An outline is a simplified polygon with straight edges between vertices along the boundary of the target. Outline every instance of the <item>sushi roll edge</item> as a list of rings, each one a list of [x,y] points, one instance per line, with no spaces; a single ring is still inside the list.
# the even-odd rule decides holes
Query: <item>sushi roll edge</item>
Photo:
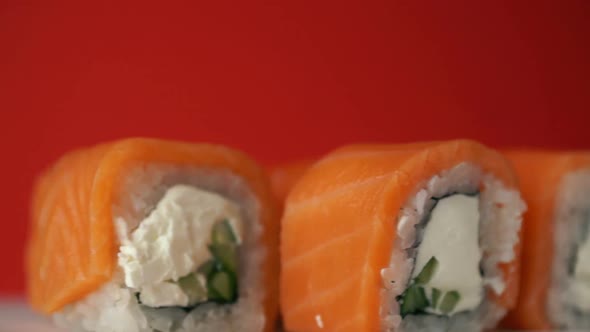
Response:
[[[501,181],[474,164],[463,162],[434,176],[421,184],[401,210],[397,221],[397,235],[389,266],[381,271],[383,286],[381,293],[381,309],[382,329],[386,331],[444,331],[456,329],[479,330],[494,327],[508,309],[497,303],[497,298],[501,296],[507,287],[500,265],[518,259],[518,245],[523,213],[526,207],[517,190],[505,186]],[[448,205],[447,210],[456,221],[462,218],[453,209],[472,210],[463,224],[452,225],[453,221],[442,216],[435,222],[432,217],[437,209],[443,209],[442,201]],[[430,250],[431,256],[421,259],[421,246],[425,236],[444,248]],[[452,236],[458,236],[457,240],[471,241],[471,246],[460,243],[456,245],[443,243],[452,241]],[[461,226],[470,228],[476,235],[458,231]],[[445,256],[445,250],[455,254],[459,253],[460,257]],[[456,271],[451,271],[440,264],[454,265]],[[472,266],[466,269],[461,266],[468,263]],[[475,217],[478,225],[470,225]],[[448,275],[436,278],[435,273]],[[462,301],[471,304],[462,306]],[[430,285],[434,281],[437,287]]]

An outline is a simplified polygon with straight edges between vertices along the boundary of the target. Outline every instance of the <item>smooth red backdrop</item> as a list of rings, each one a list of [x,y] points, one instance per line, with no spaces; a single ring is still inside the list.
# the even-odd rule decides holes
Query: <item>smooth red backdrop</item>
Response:
[[[320,154],[340,144],[358,141],[401,141],[470,137],[498,146],[521,145],[568,148],[590,148],[590,1],[512,1],[464,2],[434,1],[430,4],[389,0],[380,2],[266,1],[208,1],[140,3],[85,1],[60,2],[56,1],[0,2],[0,132],[1,170],[0,293],[19,293],[24,289],[22,255],[28,218],[28,203],[33,176],[62,153],[74,147],[122,137],[137,135],[224,143],[245,150],[263,162],[270,163]]]

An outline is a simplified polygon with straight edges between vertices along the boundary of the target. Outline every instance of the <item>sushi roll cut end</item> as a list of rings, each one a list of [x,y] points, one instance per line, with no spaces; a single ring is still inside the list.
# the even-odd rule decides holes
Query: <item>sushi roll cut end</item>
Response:
[[[318,161],[303,174],[288,196],[282,221],[281,246],[281,302],[286,329],[294,331],[480,331],[496,327],[507,311],[515,306],[517,298],[522,214],[527,208],[518,191],[514,170],[501,154],[476,142],[464,140],[441,142],[422,142],[403,145],[356,145],[340,148]]]
[[[241,153],[219,146],[144,139],[129,139],[74,152],[66,155],[40,179],[35,196],[33,220],[33,233],[29,242],[28,271],[31,303],[37,310],[52,315],[57,325],[76,331],[171,332],[239,330],[251,332],[271,331],[275,326],[278,309],[276,295],[278,288],[278,233],[275,204],[270,187],[261,168]],[[68,259],[56,260],[52,257],[63,257]]]
[[[500,297],[508,287],[500,265],[512,262],[516,257],[515,249],[521,224],[521,216],[526,206],[516,191],[506,187],[491,175],[482,171],[480,167],[467,163],[462,163],[429,179],[415,195],[401,210],[397,231],[400,240],[392,253],[390,266],[382,270],[383,282],[387,295],[383,297],[382,308],[387,308],[383,317],[384,330],[398,330],[403,331],[447,329],[457,326],[469,330],[477,331],[493,327],[506,312],[506,308],[496,303],[494,297]]]

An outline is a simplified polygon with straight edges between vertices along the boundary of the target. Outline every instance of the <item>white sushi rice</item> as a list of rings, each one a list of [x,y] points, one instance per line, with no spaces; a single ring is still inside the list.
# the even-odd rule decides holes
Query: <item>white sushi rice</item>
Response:
[[[262,233],[262,227],[259,222],[260,207],[256,198],[243,179],[227,171],[150,164],[133,170],[124,176],[119,192],[124,193],[117,204],[113,207],[113,220],[117,223],[125,223],[128,230],[132,232],[153,209],[168,189],[177,184],[189,185],[219,194],[239,205],[242,211],[244,223],[244,238],[239,250],[238,299],[235,303],[222,305],[211,303],[200,305],[188,312],[178,308],[149,308],[139,303],[133,290],[125,287],[122,269],[118,268],[113,279],[98,290],[79,301],[64,307],[62,311],[54,314],[54,322],[73,331],[146,332],[156,331],[165,332],[262,331],[265,324],[263,301],[263,288],[261,270],[263,260],[266,254],[265,249],[258,244]],[[120,240],[130,234],[118,234]]]
[[[576,297],[583,296],[589,297],[588,293],[581,293],[579,288],[574,288],[574,283],[572,279],[570,265],[580,244],[588,235],[586,229],[590,214],[589,200],[590,196],[590,169],[582,169],[565,175],[562,179],[556,196],[554,221],[555,221],[554,241],[555,254],[553,258],[552,279],[547,298],[547,314],[554,327],[572,329],[590,329],[590,316],[588,312],[581,311],[576,302]]]
[[[397,218],[397,236],[392,253],[389,266],[381,271],[383,286],[381,293],[381,323],[383,331],[479,331],[493,327],[505,314],[505,310],[485,297],[479,306],[471,311],[459,313],[451,316],[427,315],[408,315],[402,319],[400,312],[400,306],[396,299],[408,286],[413,269],[416,250],[411,248],[415,243],[417,236],[417,227],[426,217],[434,204],[432,198],[440,197],[453,193],[470,193],[479,192],[479,210],[480,214],[479,243],[484,256],[482,264],[484,286],[498,295],[503,293],[505,286],[501,271],[498,267],[498,263],[509,262],[514,259],[514,247],[517,242],[522,220],[522,214],[527,208],[518,191],[506,187],[491,175],[483,172],[478,166],[467,163],[461,163],[435,176],[418,186],[412,198],[405,204]]]

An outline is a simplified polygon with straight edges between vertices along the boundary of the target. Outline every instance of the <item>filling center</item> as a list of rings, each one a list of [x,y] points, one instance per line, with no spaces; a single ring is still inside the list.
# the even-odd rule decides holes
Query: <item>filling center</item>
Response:
[[[239,206],[218,194],[186,185],[176,185],[168,189],[155,208],[121,244],[119,256],[119,264],[124,273],[126,286],[136,291],[139,301],[144,305],[150,307],[193,307],[204,302],[230,303],[236,301],[238,294],[238,251],[243,238],[242,219]]]
[[[411,280],[408,287],[398,299],[402,316],[410,314],[422,314],[426,313],[450,316],[460,312],[474,309],[481,303],[483,295],[483,283],[480,267],[482,252],[479,245],[479,196],[472,196],[461,194],[454,194],[437,200],[431,211],[423,232],[422,239],[417,248],[417,253]]]

